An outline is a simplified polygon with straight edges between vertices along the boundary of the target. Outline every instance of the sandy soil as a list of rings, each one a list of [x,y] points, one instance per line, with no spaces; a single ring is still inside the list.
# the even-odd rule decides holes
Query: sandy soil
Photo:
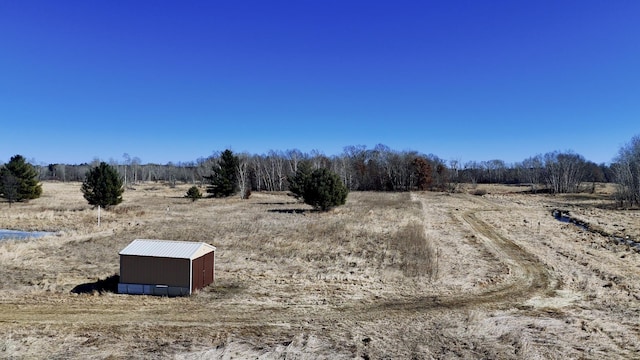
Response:
[[[254,193],[250,199],[203,199],[193,203],[184,198],[188,185],[171,188],[157,184],[143,184],[125,192],[125,203],[103,214],[100,228],[96,223],[96,213],[81,197],[80,184],[44,183],[44,197],[25,204],[0,203],[0,228],[58,231],[57,235],[38,239],[0,242],[0,358],[56,358],[299,359],[408,358],[423,359],[490,358],[513,359],[565,359],[640,358],[640,254],[625,245],[617,245],[605,234],[640,239],[640,212],[614,209],[606,188],[599,187],[596,194],[565,196],[531,195],[513,187],[488,187],[486,195],[427,193],[350,193],[347,204],[329,213],[316,213],[282,193]],[[120,295],[109,292],[70,293],[78,285],[94,283],[118,273],[118,252],[137,237],[211,242],[216,248],[216,283],[191,297],[177,298]],[[598,229],[595,233],[553,219],[551,210],[561,209]]]

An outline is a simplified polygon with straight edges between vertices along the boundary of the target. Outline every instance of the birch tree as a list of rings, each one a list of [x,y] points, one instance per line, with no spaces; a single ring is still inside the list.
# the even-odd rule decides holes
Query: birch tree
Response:
[[[618,155],[615,159],[612,167],[617,188],[616,193],[616,198],[620,203],[621,206],[636,206],[640,205],[640,136],[634,136],[628,144],[624,145],[619,151]]]
[[[250,155],[246,153],[238,155],[237,168],[237,173],[238,185],[241,199],[248,199],[251,193],[250,168]]]

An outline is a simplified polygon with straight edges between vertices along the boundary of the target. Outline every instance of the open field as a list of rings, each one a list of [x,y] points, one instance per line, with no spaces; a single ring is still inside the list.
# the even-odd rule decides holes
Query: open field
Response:
[[[601,235],[553,219],[550,210],[560,208],[606,233],[640,239],[640,211],[611,209],[606,188],[598,187],[598,193],[566,196],[519,194],[514,187],[488,187],[486,195],[427,193],[350,193],[346,205],[321,215],[283,194],[254,193],[250,199],[203,199],[193,203],[183,197],[189,185],[172,188],[158,184],[142,184],[124,194],[125,202],[102,215],[102,225],[97,227],[96,214],[82,197],[79,183],[46,183],[42,198],[26,203],[0,203],[0,228],[58,231],[57,235],[39,239],[0,242],[0,358],[112,358],[245,359],[436,358],[565,359],[640,358],[640,254]],[[173,298],[121,295],[110,293],[71,294],[74,287],[104,279],[119,272],[118,252],[136,237],[210,242],[216,246],[216,283],[191,297]]]

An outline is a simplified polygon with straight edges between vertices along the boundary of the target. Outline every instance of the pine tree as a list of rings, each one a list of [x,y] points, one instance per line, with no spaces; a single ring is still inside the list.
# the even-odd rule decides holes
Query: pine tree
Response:
[[[26,162],[25,158],[20,155],[14,155],[5,166],[0,169],[0,193],[5,197],[10,196],[9,201],[26,201],[40,197],[42,193],[42,187],[38,180],[38,173],[32,165]]]
[[[18,195],[18,190],[19,184],[18,180],[13,174],[7,173],[0,177],[0,194],[9,202],[10,206],[13,202],[17,201]]]
[[[194,185],[195,186],[190,187],[187,192],[185,196],[185,197],[189,198],[194,202],[199,199],[202,198],[202,194],[198,188],[198,187]]]
[[[222,153],[217,165],[213,167],[213,171],[212,176],[204,177],[211,182],[206,191],[214,197],[227,197],[232,195],[238,191],[238,181],[237,170],[239,163],[239,159],[234,155],[232,151],[227,149]]]
[[[304,193],[305,185],[309,178],[312,172],[312,169],[310,163],[306,161],[299,163],[296,172],[294,176],[288,178],[289,186],[289,190],[296,198],[300,199],[304,199]]]
[[[322,211],[326,211],[337,206],[344,205],[349,191],[336,174],[324,168],[321,168],[313,171],[305,182],[303,194],[304,202]]]
[[[85,180],[82,185],[81,189],[85,198],[91,206],[100,206],[107,209],[111,206],[114,206],[122,202],[122,194],[124,190],[122,180],[118,174],[118,170],[102,161],[98,166],[91,169],[87,172]]]

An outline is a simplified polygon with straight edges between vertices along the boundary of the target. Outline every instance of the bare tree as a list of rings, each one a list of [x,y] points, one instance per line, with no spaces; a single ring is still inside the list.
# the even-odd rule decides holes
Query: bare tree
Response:
[[[521,167],[523,178],[523,182],[529,183],[531,187],[532,192],[536,193],[538,185],[542,183],[544,166],[542,155],[538,155],[526,159],[521,163]]]
[[[557,151],[555,152],[547,153],[544,157],[547,183],[553,193],[571,193],[578,192],[579,187],[585,176],[585,161],[583,157],[577,154],[571,152],[561,153]]]
[[[296,173],[298,168],[298,164],[303,160],[308,157],[298,149],[290,149],[286,151],[286,153],[287,159],[289,164],[288,175],[292,175]]]
[[[246,153],[242,153],[237,156],[238,158],[237,168],[238,176],[238,184],[240,192],[241,199],[248,199],[251,193],[250,169],[250,155]]]
[[[129,154],[128,153],[124,153],[123,155],[124,161],[123,165],[124,181],[124,186],[126,189],[128,184],[127,177],[128,169],[127,169],[131,162],[131,158]]]
[[[254,155],[251,159],[251,167],[253,171],[254,175],[255,184],[254,188],[258,191],[262,191],[264,188],[264,169],[262,165],[262,158],[258,155]]]
[[[449,161],[450,179],[451,183],[452,181],[452,189],[457,189],[458,185],[462,180],[461,171],[462,161],[459,159],[453,159]]]
[[[634,136],[631,141],[620,149],[612,168],[614,172],[614,178],[617,185],[616,197],[622,207],[626,202],[629,206],[640,205],[640,136]]]
[[[423,157],[417,157],[413,160],[412,164],[414,168],[415,184],[417,190],[423,191],[430,189],[433,183],[432,174],[432,167],[429,161]]]
[[[138,170],[142,162],[140,158],[136,156],[136,157],[131,158],[130,162],[130,166],[132,166],[131,172],[133,176],[133,184],[136,184],[138,180]]]
[[[273,181],[273,186],[275,191],[283,191],[285,183],[286,178],[284,166],[285,160],[285,155],[281,152],[277,152],[272,149],[269,153],[269,163],[270,167],[271,177]]]
[[[468,161],[470,162],[465,163],[463,171],[465,175],[472,184],[475,185],[479,182],[481,181],[482,166],[479,163],[475,161]]]

